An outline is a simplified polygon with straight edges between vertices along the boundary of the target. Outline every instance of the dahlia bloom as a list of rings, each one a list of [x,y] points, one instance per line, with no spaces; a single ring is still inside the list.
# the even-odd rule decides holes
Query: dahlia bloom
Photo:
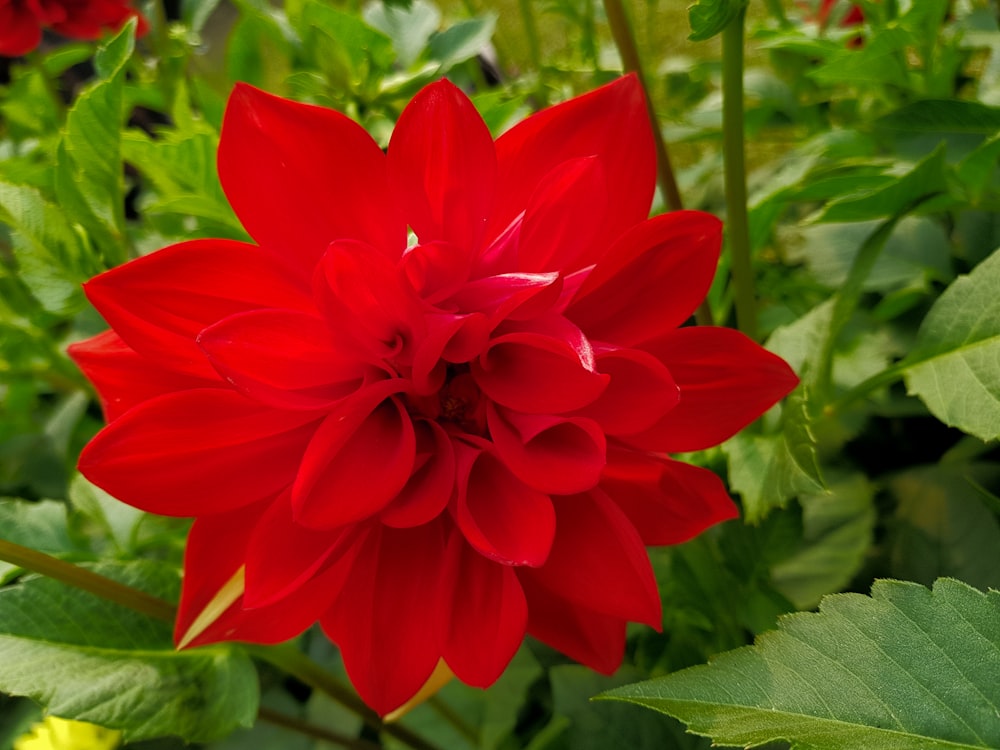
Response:
[[[43,29],[48,28],[69,38],[85,40],[98,39],[106,29],[117,30],[130,18],[137,17],[139,25],[137,33],[141,36],[147,29],[146,19],[131,6],[128,0],[0,0],[0,55],[13,57],[23,55],[35,49],[41,41]]]
[[[645,546],[681,543],[737,511],[718,476],[664,455],[717,445],[763,413],[798,382],[785,362],[729,328],[682,327],[712,282],[720,248],[721,223],[710,215],[688,211],[647,218],[654,188],[654,149],[641,89],[632,76],[535,115],[494,141],[468,97],[446,80],[425,87],[403,111],[385,154],[361,127],[339,113],[236,86],[226,112],[217,162],[226,195],[256,244],[202,238],[174,245],[106,272],[87,283],[85,292],[114,329],[72,347],[71,354],[99,391],[109,424],[85,449],[78,465],[90,480],[125,502],[153,513],[193,517],[176,631],[181,647],[223,640],[274,643],[294,637],[316,621],[340,648],[348,675],[365,701],[383,715],[409,700],[436,671],[449,670],[470,685],[487,686],[499,677],[527,633],[601,672],[613,672],[622,658],[627,621],[661,626],[661,603]]]

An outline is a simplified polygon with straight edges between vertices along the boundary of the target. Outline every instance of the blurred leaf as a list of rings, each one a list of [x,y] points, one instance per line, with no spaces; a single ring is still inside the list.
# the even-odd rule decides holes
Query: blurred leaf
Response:
[[[177,652],[172,645],[171,624],[144,616],[48,578],[32,577],[0,591],[0,690],[34,699],[53,714],[122,730],[130,740],[176,735],[188,741],[207,741],[224,736],[238,726],[249,726],[257,715],[258,689],[254,666],[242,651],[223,645]],[[175,569],[146,563],[96,565],[95,571],[159,596],[175,599],[179,582]]]
[[[69,498],[75,510],[94,523],[115,546],[119,552],[129,552],[133,551],[137,526],[145,516],[143,512],[114,498],[78,473],[72,480],[69,490]]]
[[[997,376],[997,360],[1000,354],[1000,258],[999,250],[977,266],[970,274],[960,277],[947,288],[928,313],[919,330],[915,348],[908,360],[905,376],[908,391],[921,399],[938,419],[984,440],[991,440],[1000,436],[1000,380]]]
[[[1000,131],[1000,107],[993,107],[974,101],[950,99],[948,100],[923,100],[911,103],[877,119],[872,124],[873,128],[912,133],[940,133],[944,132],[980,134],[990,136]]]
[[[1000,481],[1000,464],[969,464],[916,467],[895,475],[889,480],[888,487],[898,502],[891,542],[892,573],[925,584],[941,576],[953,576],[979,588],[1000,588],[1000,523],[983,501],[981,485],[996,487]]]
[[[692,33],[687,37],[691,41],[703,41],[709,39],[722,32],[736,17],[741,10],[746,7],[748,0],[698,0],[688,8],[688,15]]]
[[[474,57],[487,48],[494,33],[497,17],[494,13],[490,13],[461,22],[431,36],[428,45],[428,56],[430,60],[439,64],[441,73],[459,63]]]
[[[958,176],[961,183],[969,192],[974,201],[980,201],[996,175],[1000,158],[1000,133],[984,142],[964,158],[958,167]]]
[[[63,503],[52,501],[31,502],[14,499],[0,499],[0,538],[24,546],[53,555],[57,555],[74,550],[74,546],[67,533],[66,507]],[[20,568],[0,560],[0,584],[7,582]]]
[[[303,23],[326,38],[317,43],[317,53],[326,72],[332,76],[331,82],[354,90],[376,74],[387,72],[393,64],[394,54],[392,40],[385,34],[369,25],[355,15],[339,10],[317,0],[311,0],[304,6]]]
[[[433,33],[437,30],[441,20],[441,14],[437,7],[426,0],[415,0],[406,7],[389,3],[384,0],[376,0],[366,5],[363,10],[363,18],[371,26],[384,34],[391,39],[399,62],[405,68],[410,67],[417,59]]]
[[[808,75],[816,81],[827,85],[862,84],[890,84],[904,88],[908,88],[907,71],[903,54],[906,47],[913,42],[912,34],[897,26],[882,29],[866,38],[864,46],[858,48],[842,46],[837,55],[809,71]]]

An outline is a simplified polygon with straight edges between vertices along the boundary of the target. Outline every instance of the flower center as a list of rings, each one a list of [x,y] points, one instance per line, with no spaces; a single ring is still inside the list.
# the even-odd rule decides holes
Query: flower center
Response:
[[[448,366],[445,381],[438,393],[424,397],[408,397],[411,411],[433,419],[447,428],[451,425],[461,431],[482,436],[488,436],[486,421],[486,400],[465,364],[453,364]]]

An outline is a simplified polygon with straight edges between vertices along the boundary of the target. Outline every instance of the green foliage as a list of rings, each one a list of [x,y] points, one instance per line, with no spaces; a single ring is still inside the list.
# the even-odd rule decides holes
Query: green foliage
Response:
[[[883,748],[991,748],[1000,744],[1000,728],[995,719],[1000,706],[995,686],[1000,682],[1000,593],[984,594],[954,579],[939,579],[931,591],[917,584],[894,581],[876,581],[870,598],[854,594],[833,595],[823,601],[818,614],[797,614],[781,619],[778,630],[758,638],[756,645],[718,656],[710,663],[657,680],[612,690],[602,696],[639,703],[683,720],[692,731],[712,738],[716,744],[748,746],[784,740],[799,750]]]
[[[737,16],[747,6],[748,0],[697,0],[688,10],[690,24],[692,32],[688,38],[692,41],[704,41],[722,32]]]

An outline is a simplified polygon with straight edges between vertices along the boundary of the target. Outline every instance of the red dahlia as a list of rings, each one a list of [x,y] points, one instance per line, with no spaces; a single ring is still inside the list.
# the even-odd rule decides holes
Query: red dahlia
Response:
[[[107,29],[117,30],[130,18],[135,17],[139,19],[138,35],[142,35],[146,29],[146,22],[143,16],[130,6],[129,0],[0,0],[0,56],[21,56],[35,49],[41,41],[42,29],[49,28],[69,38],[88,40],[97,39]]]
[[[441,662],[468,684],[486,687],[498,678],[527,633],[604,673],[620,664],[628,620],[660,627],[660,598],[644,546],[679,543],[737,512],[720,479],[665,455],[715,446],[752,421],[795,386],[797,379],[784,362],[730,328],[680,327],[708,291],[720,251],[721,225],[707,213],[678,212],[646,219],[654,189],[654,150],[641,89],[632,76],[526,119],[495,142],[469,99],[447,80],[425,87],[402,113],[386,153],[353,121],[334,111],[284,100],[240,84],[229,101],[219,151],[219,174],[234,209],[257,244],[205,239],[176,244],[101,275],[86,284],[87,295],[114,329],[73,347],[72,355],[98,389],[110,424],[84,449],[79,468],[89,479],[123,501],[153,513],[196,517],[188,542],[177,635],[182,646],[230,639],[272,644],[295,636],[317,620],[342,653],[347,672],[365,701],[384,714],[410,699]]]

